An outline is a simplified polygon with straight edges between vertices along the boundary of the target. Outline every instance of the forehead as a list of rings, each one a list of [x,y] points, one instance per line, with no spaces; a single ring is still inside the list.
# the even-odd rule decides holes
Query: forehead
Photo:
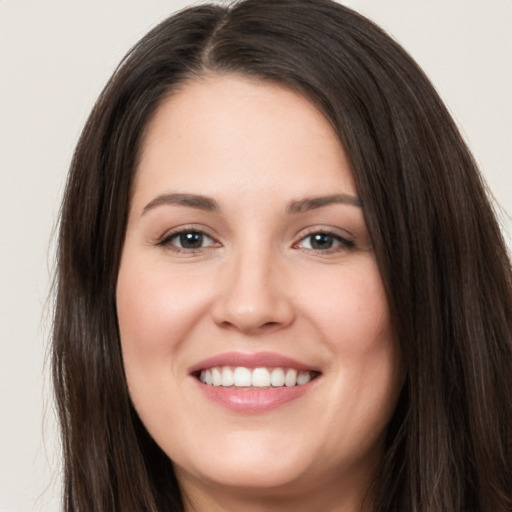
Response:
[[[290,189],[309,187],[315,182],[318,194],[332,193],[335,185],[343,193],[354,193],[354,185],[347,157],[337,136],[330,124],[313,104],[294,90],[277,84],[230,75],[220,75],[198,79],[186,84],[162,103],[149,123],[144,136],[134,186],[135,195],[141,189],[171,188],[202,193],[221,194],[224,188],[235,180],[241,190],[285,186]]]

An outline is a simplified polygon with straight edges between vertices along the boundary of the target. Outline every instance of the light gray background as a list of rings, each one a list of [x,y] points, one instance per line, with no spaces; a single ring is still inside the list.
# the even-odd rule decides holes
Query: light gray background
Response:
[[[50,320],[46,306],[54,251],[51,238],[68,165],[82,125],[96,97],[121,57],[154,24],[189,2],[172,0],[0,0],[0,288],[0,512],[58,511],[59,461],[57,437],[48,383],[48,366],[45,362]],[[430,76],[464,133],[498,201],[507,212],[512,211],[512,0],[352,0],[345,3],[378,22],[406,47]],[[510,222],[503,211],[502,218],[508,233],[512,231]]]

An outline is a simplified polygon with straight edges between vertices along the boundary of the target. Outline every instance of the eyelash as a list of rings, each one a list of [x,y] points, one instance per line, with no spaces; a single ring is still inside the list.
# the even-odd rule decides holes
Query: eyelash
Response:
[[[191,228],[180,228],[180,229],[164,235],[160,241],[156,244],[159,246],[165,247],[174,252],[179,253],[195,254],[204,250],[207,250],[213,247],[218,247],[221,245],[217,242],[203,230]],[[172,243],[172,240],[187,235],[197,235],[201,237],[201,242],[203,242],[205,237],[214,243],[204,247],[204,246],[192,248],[180,247]]]
[[[314,229],[302,236],[298,242],[293,244],[293,247],[300,247],[300,244],[309,239],[311,244],[312,237],[323,237],[331,240],[332,244],[337,244],[326,249],[319,249],[312,247],[302,247],[302,249],[308,252],[322,255],[335,253],[348,250],[355,248],[355,244],[354,241],[348,239],[338,234],[326,229]]]
[[[220,243],[215,241],[211,236],[201,229],[187,228],[181,228],[163,236],[161,240],[157,243],[158,246],[165,247],[176,253],[180,253],[193,254],[216,247],[220,247]],[[299,241],[292,245],[293,248],[300,248],[309,253],[324,255],[349,250],[355,247],[354,241],[348,239],[338,234],[328,230],[316,229],[302,236]],[[189,248],[177,246],[175,243],[171,243],[174,239],[188,235],[199,236],[200,237],[201,246]],[[331,246],[326,249],[319,249],[311,246],[312,237],[322,237],[331,241]],[[205,238],[211,240],[210,244],[206,246],[202,246]],[[301,247],[301,244],[310,239],[309,247]],[[183,239],[179,241],[183,245]]]

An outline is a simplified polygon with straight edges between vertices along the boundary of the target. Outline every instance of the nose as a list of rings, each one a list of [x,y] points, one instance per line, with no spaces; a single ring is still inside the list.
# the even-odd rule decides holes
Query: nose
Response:
[[[265,254],[260,251],[247,254],[247,250],[245,254],[234,255],[225,265],[219,277],[220,284],[217,299],[212,309],[212,314],[215,322],[221,327],[235,329],[246,334],[257,334],[280,329],[291,324],[295,317],[295,312],[289,286],[288,272],[284,264],[269,252]]]

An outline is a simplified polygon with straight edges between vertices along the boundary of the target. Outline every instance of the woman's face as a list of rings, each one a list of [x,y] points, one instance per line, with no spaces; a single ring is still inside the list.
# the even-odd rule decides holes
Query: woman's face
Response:
[[[117,287],[117,306],[126,376],[133,404],[150,434],[172,460],[183,488],[238,488],[285,492],[335,486],[349,493],[366,483],[382,452],[383,433],[393,410],[398,390],[399,360],[386,298],[347,157],[330,125],[314,106],[298,94],[284,87],[231,76],[215,76],[189,83],[160,106],[146,131],[137,171]]]

